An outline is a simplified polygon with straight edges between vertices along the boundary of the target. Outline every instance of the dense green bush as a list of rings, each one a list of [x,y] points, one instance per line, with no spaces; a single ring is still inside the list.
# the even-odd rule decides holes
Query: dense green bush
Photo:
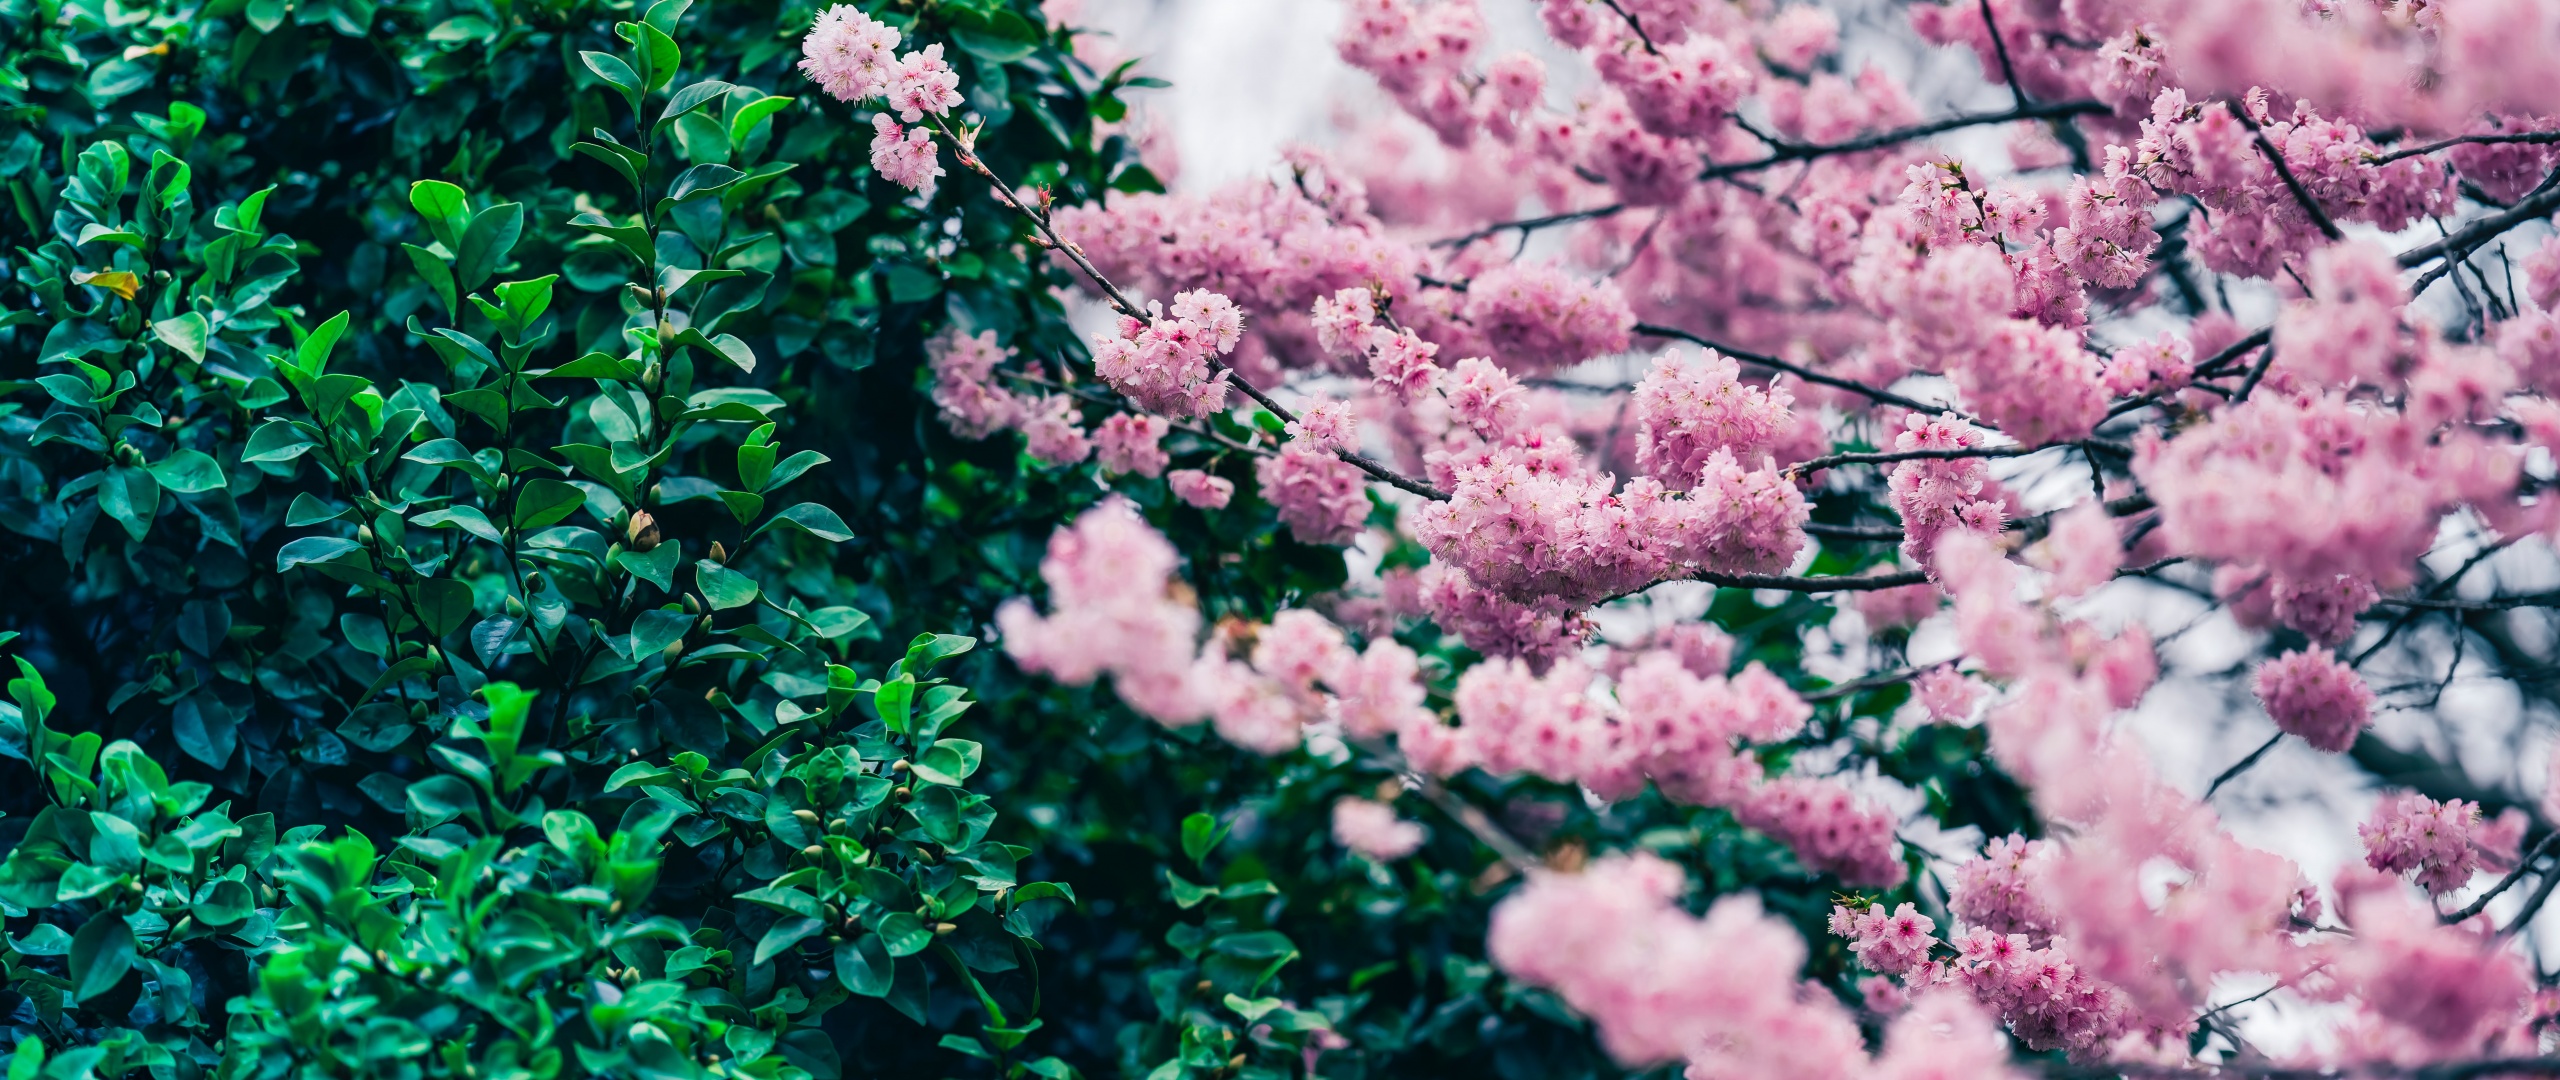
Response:
[[[1561,1006],[1492,972],[1478,937],[1507,869],[1451,821],[1435,823],[1434,857],[1387,869],[1341,855],[1323,835],[1332,799],[1393,777],[1384,764],[1309,753],[1270,762],[1135,719],[1104,695],[1024,679],[971,643],[999,599],[1031,591],[1049,530],[1104,494],[1091,478],[945,433],[922,392],[923,341],[946,327],[996,329],[1028,354],[1082,355],[1050,286],[1067,282],[970,176],[922,202],[870,176],[861,128],[790,69],[812,9],[785,3],[260,0],[144,5],[0,1],[0,566],[0,618],[19,666],[0,746],[41,782],[0,784],[11,1079],[199,1075],[967,1074],[1286,1075],[1593,1075],[1610,1070]],[[1031,3],[875,4],[959,57],[991,167],[1075,201],[1156,184],[1109,123],[1142,80],[1086,67]],[[1554,784],[1478,780],[1469,795],[1551,850],[1636,843],[1683,858],[1721,890],[1776,877],[1785,913],[1813,927],[1830,894],[1724,815],[1648,801],[1600,815]],[[1216,610],[1252,617],[1343,580],[1340,553],[1291,541],[1264,508],[1203,517],[1148,480],[1118,484],[1194,555],[1194,584]],[[1999,832],[2020,812],[1964,745],[1881,748],[1897,774]],[[1726,593],[1716,613],[1752,657],[1792,670],[1794,633],[1829,608]],[[1826,712],[1813,742],[1900,702],[1898,687]],[[1176,435],[1181,463],[1250,477],[1212,441]]]

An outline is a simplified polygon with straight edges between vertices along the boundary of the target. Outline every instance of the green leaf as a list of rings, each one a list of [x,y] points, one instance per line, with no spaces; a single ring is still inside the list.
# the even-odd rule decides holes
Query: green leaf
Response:
[[[316,377],[324,373],[331,354],[349,325],[349,313],[341,311],[315,328],[296,348],[295,365],[306,373]]]
[[[695,621],[694,617],[679,611],[655,609],[641,612],[634,622],[628,635],[631,659],[639,660],[682,640]]]
[[[653,270],[657,261],[654,238],[646,228],[618,225],[597,212],[587,211],[579,214],[568,222],[569,226],[608,238],[636,260],[644,271]]]
[[[798,99],[787,96],[765,96],[737,108],[729,123],[728,134],[733,145],[743,147],[758,123],[794,103]]]
[[[732,84],[718,80],[702,80],[681,88],[674,93],[652,128],[653,133],[662,132],[667,125],[675,122],[679,118],[716,101],[739,88]],[[670,194],[669,198],[682,199],[684,194]]]
[[[547,478],[537,478],[524,482],[517,492],[513,520],[519,530],[537,529],[558,523],[577,511],[585,502],[584,492],[566,482]]]
[[[503,535],[481,509],[470,506],[456,506],[450,508],[422,513],[409,519],[411,523],[426,528],[445,528],[458,527],[473,536],[494,544],[503,544]]]
[[[712,610],[726,610],[751,605],[761,593],[755,580],[747,575],[708,560],[700,560],[695,565],[697,586]]]
[[[365,705],[355,710],[335,729],[338,735],[356,746],[379,753],[388,753],[400,747],[414,730],[405,708],[395,703],[385,702]]]
[[[448,578],[429,578],[418,583],[419,616],[433,637],[441,638],[460,628],[474,613],[472,587],[466,583]]]
[[[752,350],[743,340],[732,334],[723,333],[706,337],[698,328],[688,327],[678,333],[674,339],[675,344],[696,347],[713,356],[731,363],[742,371],[751,372],[756,368],[757,359]]]
[[[1174,900],[1179,908],[1187,910],[1216,895],[1215,888],[1194,883],[1167,869],[1165,873]]]
[[[632,382],[638,381],[642,373],[637,364],[600,352],[589,352],[566,364],[540,372],[536,377],[574,377]]]
[[[817,465],[826,463],[832,460],[825,455],[813,450],[804,450],[795,453],[772,469],[770,475],[762,483],[755,485],[756,490],[767,492],[786,485]]]
[[[431,673],[436,667],[435,661],[424,656],[408,658],[394,664],[374,680],[357,700],[361,701],[368,700],[384,689],[415,677]]]
[[[959,786],[979,768],[982,756],[982,745],[973,741],[961,739],[940,739],[912,762],[911,767],[915,775],[932,783]]]
[[[242,456],[244,462],[277,462],[290,461],[308,452],[316,443],[293,424],[283,420],[270,420],[252,432]]]
[[[357,552],[361,549],[355,541],[338,537],[313,536],[296,539],[279,549],[277,569],[281,572],[302,564],[328,562]]]
[[[190,311],[172,318],[159,320],[153,323],[154,336],[192,361],[200,362],[204,359],[211,332],[208,321],[202,314]]]
[[[581,51],[580,56],[589,69],[620,92],[635,112],[639,109],[639,99],[644,90],[640,76],[622,59],[609,53],[594,51]]]
[[[888,956],[894,958],[910,956],[922,951],[932,942],[933,933],[916,914],[901,911],[893,913],[883,918],[878,928],[878,935]]]
[[[190,911],[198,921],[211,927],[222,928],[245,922],[255,910],[254,898],[243,882],[222,878],[209,884],[191,906]]]
[[[635,196],[645,195],[643,176],[648,165],[648,158],[639,152],[613,143],[583,141],[574,145],[573,150],[602,162],[622,176],[631,185]]]
[[[950,32],[954,41],[963,50],[980,59],[997,64],[1013,63],[1030,55],[1042,42],[1041,34],[1031,23],[1017,15],[999,8],[976,17],[956,20]]]
[[[237,747],[237,717],[220,698],[208,692],[198,692],[177,702],[171,713],[172,733],[182,750],[189,756],[216,768],[226,766]]]
[[[675,592],[674,574],[680,559],[680,544],[671,540],[661,542],[645,553],[626,550],[616,556],[615,563],[638,578],[649,582],[665,593]]]
[[[817,933],[825,926],[821,919],[803,917],[778,920],[760,939],[753,955],[752,963],[763,964]]]
[[[882,997],[888,993],[894,976],[893,960],[887,953],[879,935],[866,932],[857,939],[850,939],[837,943],[833,959],[838,978],[849,991],[866,997]]]
[[[523,223],[523,205],[511,202],[494,205],[473,216],[461,238],[454,269],[457,290],[465,295],[476,291],[503,262],[520,237]]]
[[[121,914],[109,909],[93,917],[74,935],[69,954],[69,971],[74,981],[74,999],[83,1002],[112,990],[125,976],[137,958],[137,940]]]
[[[822,505],[812,502],[802,502],[777,512],[771,521],[756,531],[758,535],[779,525],[787,525],[823,540],[840,543],[852,539],[853,534],[836,512]]]
[[[697,193],[716,192],[735,182],[746,174],[739,170],[719,163],[703,163],[692,166],[677,176],[671,184],[667,199],[681,201]]]
[[[1249,959],[1270,959],[1297,955],[1297,949],[1288,937],[1276,931],[1256,931],[1222,936],[1211,943],[1211,949],[1220,954]]]
[[[192,494],[220,490],[227,486],[227,480],[218,461],[209,455],[194,449],[179,449],[163,460],[148,466],[151,474],[164,490],[185,494]]]
[[[670,83],[681,64],[681,49],[666,31],[654,25],[644,23],[639,26],[641,41],[636,43],[640,55],[645,58],[646,89],[653,91],[662,89]]]
[[[425,219],[432,237],[450,252],[459,250],[462,234],[469,222],[467,193],[459,186],[440,180],[421,180],[413,183],[410,190],[410,204]]]
[[[903,676],[880,684],[874,696],[875,708],[890,731],[901,734],[911,731],[911,710],[917,687],[912,676]]]
[[[1205,858],[1225,836],[1232,824],[1221,824],[1212,816],[1204,812],[1195,812],[1185,817],[1181,829],[1181,843],[1186,856],[1196,864],[1203,863]]]

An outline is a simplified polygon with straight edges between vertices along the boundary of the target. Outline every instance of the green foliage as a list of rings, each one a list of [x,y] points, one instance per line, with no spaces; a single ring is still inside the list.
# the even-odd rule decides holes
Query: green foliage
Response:
[[[599,773],[622,755],[536,746],[526,735],[538,694],[503,681],[486,684],[430,745],[437,770],[405,787],[407,831],[380,849],[365,833],[309,824],[280,829],[272,812],[236,816],[202,781],[174,781],[133,742],[52,730],[43,678],[21,659],[6,734],[17,754],[43,763],[53,791],[0,868],[0,903],[33,929],[9,940],[4,977],[35,1015],[22,1055],[72,1043],[48,1068],[66,1075],[257,1076],[357,1074],[807,1078],[839,1071],[819,1019],[855,994],[924,1020],[927,955],[943,959],[986,1005],[986,1037],[1010,1051],[1021,1039],[975,973],[1016,970],[1049,906],[1073,901],[1065,886],[1016,881],[1021,849],[985,839],[996,813],[958,777],[919,767],[969,743],[939,733],[970,704],[961,688],[905,670],[887,685],[833,665],[823,704],[741,759],[684,752]],[[864,715],[883,685],[919,687],[935,707],[898,725]],[[215,1016],[191,972],[242,971],[251,985]],[[688,860],[718,861],[707,881],[669,870],[678,844]],[[558,809],[539,793],[565,789]]]

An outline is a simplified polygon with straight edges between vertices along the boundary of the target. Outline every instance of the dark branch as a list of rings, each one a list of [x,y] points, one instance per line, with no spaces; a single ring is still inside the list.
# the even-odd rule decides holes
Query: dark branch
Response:
[[[2230,112],[2252,132],[2258,147],[2292,195],[2323,235],[2333,242],[2343,240],[2343,234],[2298,179],[2281,153],[2268,138],[2260,126],[2236,100],[2225,100]]]
[[[1898,542],[1904,538],[1904,532],[1897,526],[1870,526],[1836,525],[1820,523],[1807,523],[1803,528],[1812,536],[1843,540],[1882,542]]]
[[[1769,156],[1748,161],[1709,166],[1698,176],[1701,181],[1719,180],[1792,162],[1890,147],[1909,141],[1964,128],[2025,120],[2054,119],[2111,112],[2102,102],[2083,100],[2018,107],[1996,113],[1962,115],[1824,145],[1809,145],[1775,141]]]
[[[2496,898],[2522,878],[2539,858],[2549,851],[2555,841],[2560,841],[2560,829],[2546,834],[2538,844],[2521,858],[2516,866],[2496,884],[2470,904],[2459,910],[2441,915],[2441,920],[2447,924],[2456,924],[2477,916]]]
[[[2416,295],[2446,273],[2452,265],[2507,231],[2529,221],[2549,216],[2560,207],[2560,172],[2555,172],[2543,180],[2531,193],[2506,210],[2477,219],[2443,239],[2414,248],[2398,256],[2398,264],[2404,268],[2412,268],[2441,257],[2447,260],[2445,264],[2429,271],[2412,283],[2411,294]]]
[[[2202,800],[2210,800],[2220,787],[2250,769],[2281,742],[2284,733],[2280,731],[2248,755],[2216,776],[2202,796]]]
[[[1948,406],[1923,403],[1907,397],[1850,380],[1817,372],[1777,358],[1730,347],[1678,328],[1638,322],[1630,329],[1637,334],[1681,340],[1712,349],[1739,362],[1757,365],[1793,375],[1808,382],[1849,391],[1879,402],[1930,414],[1952,411]]]
[[[1789,465],[1782,471],[1793,476],[1804,476],[1842,465],[1863,464],[1883,464],[1914,460],[1943,460],[1977,458],[2000,458],[2026,456],[2056,447],[2032,447],[2020,445],[1905,450],[1876,452],[1846,452],[1830,454]]]
[[[1517,230],[1525,234],[1556,225],[1609,218],[1628,209],[1624,204],[1611,204],[1597,208],[1494,223],[1464,234],[1430,242],[1429,247],[1462,248],[1476,241],[1494,236],[1506,231]]]
[[[1100,289],[1117,311],[1144,324],[1153,325],[1153,318],[1130,299],[1091,262],[1080,248],[1057,233],[1046,210],[1025,205],[974,153],[973,139],[965,139],[936,117],[932,123],[953,144],[961,164],[980,176],[999,200],[1031,222],[1039,234],[1041,246],[1064,253]],[[1364,456],[1348,450],[1336,450],[1337,456],[1378,480],[1435,501],[1446,501],[1449,497],[1432,486],[1403,476]],[[1234,386],[1285,422],[1294,422],[1297,417],[1215,356],[1210,363],[1229,374]]]
[[[2560,130],[2551,131],[2499,134],[2482,134],[2458,136],[2418,146],[2395,150],[2372,158],[2368,163],[2376,166],[2388,164],[2411,157],[2429,154],[2463,144],[2546,144],[2560,142]]]

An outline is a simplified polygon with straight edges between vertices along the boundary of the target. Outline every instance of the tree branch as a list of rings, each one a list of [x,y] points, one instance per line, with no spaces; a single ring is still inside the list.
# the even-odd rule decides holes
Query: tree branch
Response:
[[[2280,151],[2276,148],[2258,123],[2237,100],[2226,99],[2224,103],[2232,114],[2253,134],[2256,144],[2287,188],[2323,235],[2333,242],[2343,240],[2342,233],[2296,176]]]
[[[2531,193],[2506,210],[2475,220],[2445,238],[2401,253],[2397,262],[2404,268],[2413,268],[2440,257],[2447,260],[2444,264],[2423,274],[2411,285],[2411,295],[2417,295],[2475,250],[2507,231],[2529,221],[2549,216],[2560,208],[2560,171],[2556,171],[2544,179]]]
[[[2546,834],[2537,845],[2521,857],[2516,867],[2482,895],[2463,908],[2440,916],[2442,922],[2449,925],[2460,923],[2478,915],[2496,898],[2522,878],[2531,868],[2534,862],[2551,849],[2555,841],[2560,841],[2560,829]]]
[[[2560,143],[2560,130],[2549,131],[2499,134],[2478,134],[2453,137],[2422,145],[2395,150],[2369,159],[2368,164],[2381,166],[2411,157],[2429,154],[2463,144],[2539,144]]]
[[[1787,373],[1809,382],[1849,391],[1879,402],[1934,415],[1952,410],[1950,406],[1929,404],[1850,380],[1817,372],[1777,358],[1730,347],[1678,328],[1639,322],[1630,329],[1637,334],[1685,341],[1711,349],[1738,361]]]
[[[1611,204],[1606,206],[1585,210],[1567,212],[1491,224],[1462,235],[1431,241],[1428,246],[1433,247],[1462,248],[1478,240],[1516,229],[1524,234],[1555,225],[1608,218],[1624,211],[1627,207],[1623,204]]]
[[[2209,801],[2222,786],[2250,769],[2281,742],[2284,733],[2279,731],[2256,749],[2214,778],[2199,801]]]
[[[1090,262],[1080,248],[1057,233],[1046,210],[1026,206],[975,154],[972,140],[960,138],[939,116],[931,122],[953,144],[959,161],[986,181],[999,200],[1033,223],[1045,246],[1064,254],[1099,288],[1118,312],[1143,324],[1153,325],[1153,318],[1131,300]],[[1429,485],[1406,477],[1365,456],[1349,450],[1336,449],[1336,456],[1380,481],[1435,501],[1447,501],[1448,495]],[[1231,375],[1231,381],[1249,397],[1286,422],[1295,422],[1295,416],[1217,357],[1210,358],[1211,365]]]
[[[1700,181],[1711,181],[1767,169],[1778,165],[1836,155],[1880,149],[1952,130],[2024,120],[2056,119],[2111,112],[2103,103],[2089,100],[2023,106],[1995,113],[1961,115],[1829,144],[1809,145],[1777,141],[1768,156],[1750,161],[1708,166],[1699,176]]]
[[[1937,460],[2021,457],[2058,447],[2032,447],[2019,445],[1903,450],[1875,452],[1845,452],[1826,455],[1787,466],[1783,472],[1791,476],[1804,476],[1838,466],[1857,464],[1883,464],[1914,460]]]

